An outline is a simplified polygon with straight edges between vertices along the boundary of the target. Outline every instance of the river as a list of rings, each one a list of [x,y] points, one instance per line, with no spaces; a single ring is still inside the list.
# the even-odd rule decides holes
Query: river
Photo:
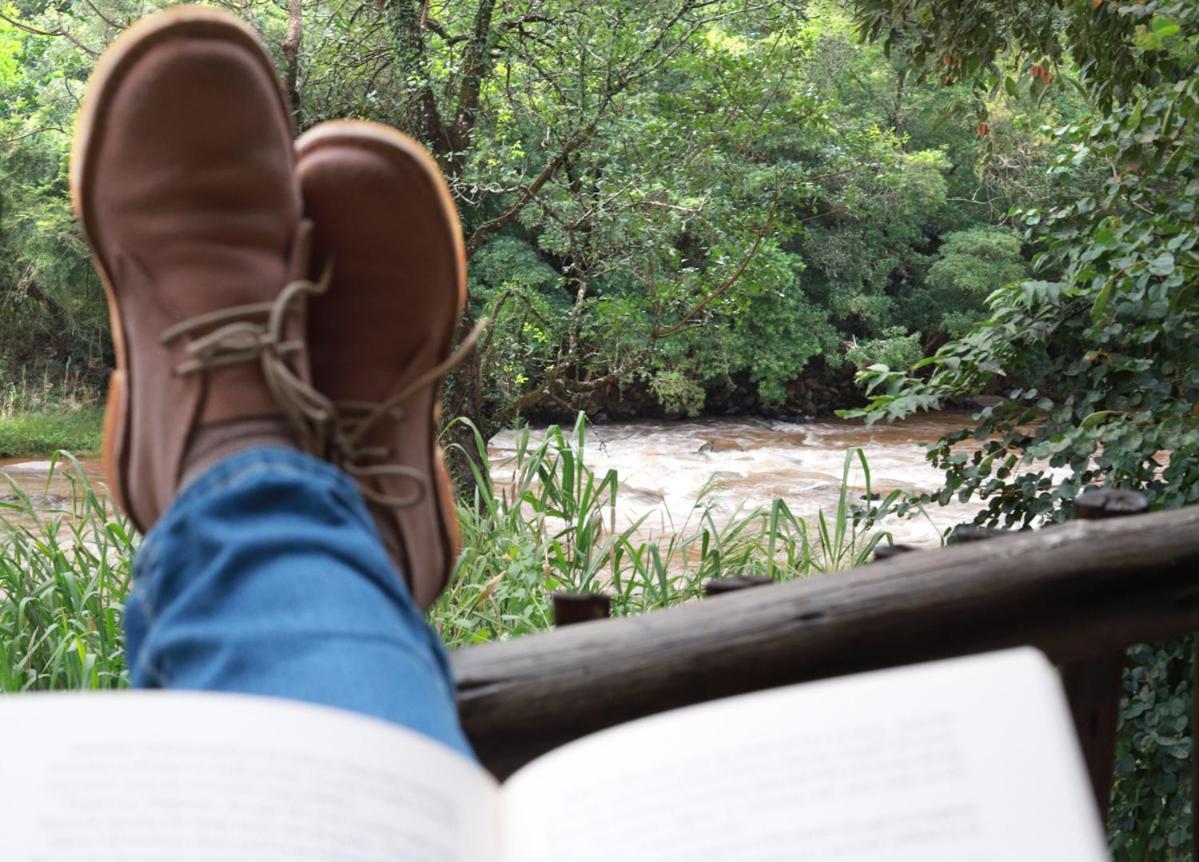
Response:
[[[781,497],[796,515],[812,517],[821,509],[830,515],[836,509],[847,450],[862,448],[869,464],[872,492],[885,495],[893,489],[933,490],[941,486],[942,474],[925,462],[923,444],[969,424],[970,413],[949,411],[915,417],[892,425],[865,425],[857,420],[823,419],[798,423],[773,420],[719,418],[674,422],[628,422],[589,427],[585,453],[587,464],[601,477],[609,468],[618,471],[618,528],[646,515],[641,532],[648,535],[674,532],[708,485],[707,500],[726,516],[738,510],[767,505]],[[929,518],[890,519],[884,524],[896,541],[923,546],[939,545],[941,531],[972,518],[979,506],[956,503],[928,510]],[[490,447],[493,475],[499,483],[510,480],[516,433],[508,430],[493,437]],[[856,458],[849,476],[849,491],[858,498],[865,492],[865,478]]]
[[[609,469],[617,470],[620,486],[617,518],[626,524],[646,515],[641,532],[647,535],[669,533],[688,517],[705,486],[710,486],[707,499],[719,513],[730,514],[739,508],[767,505],[775,498],[783,498],[796,515],[813,516],[821,508],[830,514],[836,508],[846,450],[862,447],[870,467],[873,492],[885,494],[893,489],[932,490],[940,486],[941,474],[925,463],[921,445],[969,422],[968,412],[944,412],[917,417],[897,424],[868,426],[856,421],[824,419],[801,423],[753,419],[703,419],[694,421],[613,423],[587,429],[586,462],[601,476]],[[928,511],[931,518],[891,519],[885,524],[897,541],[927,546],[939,544],[940,531],[972,517],[978,506],[957,504]],[[71,493],[70,483],[56,476],[46,486],[48,460],[0,460],[0,472],[9,474],[44,507],[53,508]],[[510,431],[497,434],[490,446],[493,476],[501,485],[509,479],[516,434]],[[850,491],[857,496],[865,491],[864,477],[856,463],[850,474]],[[98,459],[84,459],[83,466],[94,482],[103,482]],[[6,487],[0,487],[0,498],[12,491]]]

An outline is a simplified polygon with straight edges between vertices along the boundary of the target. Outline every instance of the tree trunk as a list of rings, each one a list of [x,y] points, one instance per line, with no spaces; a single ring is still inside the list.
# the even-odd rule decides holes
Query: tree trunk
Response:
[[[300,52],[303,34],[302,21],[302,0],[288,0],[288,27],[281,48],[284,59],[284,82],[297,128],[303,128],[302,101],[298,85],[299,75]]]

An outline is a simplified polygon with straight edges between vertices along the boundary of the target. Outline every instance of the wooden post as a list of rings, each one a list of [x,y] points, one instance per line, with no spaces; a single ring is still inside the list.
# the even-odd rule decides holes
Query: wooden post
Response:
[[[901,554],[921,550],[917,547],[909,544],[880,544],[876,546],[874,553],[874,560],[879,561],[893,558]]]
[[[1004,535],[1010,532],[1002,529],[968,525],[955,528],[949,537],[948,544],[963,544],[984,541]]]
[[[1061,669],[1076,729],[1086,762],[1095,799],[1102,819],[1106,825],[1111,793],[1124,659],[1124,650],[1091,659],[1067,664]],[[1084,491],[1075,501],[1076,516],[1083,520],[1102,520],[1144,513],[1149,509],[1148,499],[1139,492],[1091,488]]]
[[[704,583],[704,591],[706,598],[729,593],[757,586],[771,585],[776,582],[771,577],[754,575],[739,575],[726,577],[711,578]]]
[[[560,591],[552,593],[552,600],[555,624],[559,627],[595,620],[609,618],[611,609],[611,597],[604,593],[584,593]]]
[[[1192,859],[1199,862],[1199,801],[1199,753],[1194,750],[1195,741],[1199,739],[1199,634],[1193,637],[1191,694],[1192,700],[1191,730],[1192,734],[1192,769],[1191,786],[1192,800],[1191,804],[1192,814]]]

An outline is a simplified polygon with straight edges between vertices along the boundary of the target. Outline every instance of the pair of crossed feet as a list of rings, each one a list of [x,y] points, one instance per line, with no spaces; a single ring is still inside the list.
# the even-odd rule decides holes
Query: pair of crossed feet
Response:
[[[105,52],[92,75],[75,135],[71,165],[72,198],[106,287],[117,357],[104,422],[104,463],[110,484],[125,512],[143,532],[155,523],[183,484],[218,459],[249,446],[271,444],[300,448],[353,474],[373,510],[383,539],[421,607],[429,606],[444,587],[459,547],[451,488],[435,437],[440,380],[465,349],[450,353],[466,297],[463,240],[453,202],[435,163],[415,142],[395,130],[372,123],[340,121],[319,125],[294,142],[290,111],[271,61],[251,29],[228,12],[184,5],[152,15],[127,30]]]

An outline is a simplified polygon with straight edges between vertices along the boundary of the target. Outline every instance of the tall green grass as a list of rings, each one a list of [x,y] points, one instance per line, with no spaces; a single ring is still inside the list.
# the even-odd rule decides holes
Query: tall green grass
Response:
[[[450,589],[432,610],[431,619],[451,647],[510,637],[548,628],[552,624],[551,593],[558,590],[611,592],[615,615],[629,615],[698,598],[708,578],[749,574],[788,580],[868,562],[877,544],[890,538],[876,523],[892,510],[899,491],[863,509],[849,491],[852,469],[862,469],[867,500],[871,500],[869,467],[861,450],[847,452],[837,508],[808,522],[796,516],[784,500],[722,517],[707,492],[663,536],[647,538],[640,522],[618,525],[619,481],[614,470],[598,475],[585,461],[586,428],[582,417],[570,431],[552,427],[536,442],[526,429],[518,435],[511,488],[497,488],[491,483],[485,442],[477,435],[472,460],[478,490],[458,507],[464,546]],[[122,613],[138,538],[129,524],[89,482],[79,463],[62,453],[53,466],[70,480],[71,497],[47,511],[43,490],[9,483],[13,502],[0,502],[0,691],[109,688],[127,686]]]
[[[131,560],[138,541],[127,520],[117,513],[107,498],[95,491],[77,461],[62,452],[54,458],[53,469],[70,480],[70,498],[54,508],[45,510],[45,495],[8,481],[8,494],[17,497],[13,502],[0,502],[0,691],[118,688],[127,685],[122,618],[124,600],[129,588]]]
[[[551,623],[551,593],[557,589],[581,592],[604,590],[613,596],[613,615],[629,615],[698,598],[708,578],[751,574],[787,580],[868,563],[878,543],[891,537],[875,525],[894,509],[901,492],[895,490],[883,500],[857,507],[848,489],[855,464],[862,470],[867,502],[873,500],[869,467],[862,449],[846,453],[837,508],[831,513],[820,512],[811,524],[794,514],[785,500],[777,499],[769,506],[720,515],[706,488],[687,513],[660,538],[646,538],[642,520],[617,526],[619,479],[614,470],[599,475],[585,463],[586,418],[581,415],[571,431],[552,426],[537,443],[527,428],[518,433],[512,463],[513,487],[497,489],[492,485],[485,442],[475,428],[475,451],[469,454],[476,487],[474,498],[460,505],[459,514],[464,548],[448,591],[433,610],[431,618],[449,645],[456,646],[519,635],[547,628]]]
[[[0,458],[31,457],[41,455],[48,451],[65,450],[86,454],[99,451],[103,410],[100,406],[56,409],[33,413],[0,413]]]

